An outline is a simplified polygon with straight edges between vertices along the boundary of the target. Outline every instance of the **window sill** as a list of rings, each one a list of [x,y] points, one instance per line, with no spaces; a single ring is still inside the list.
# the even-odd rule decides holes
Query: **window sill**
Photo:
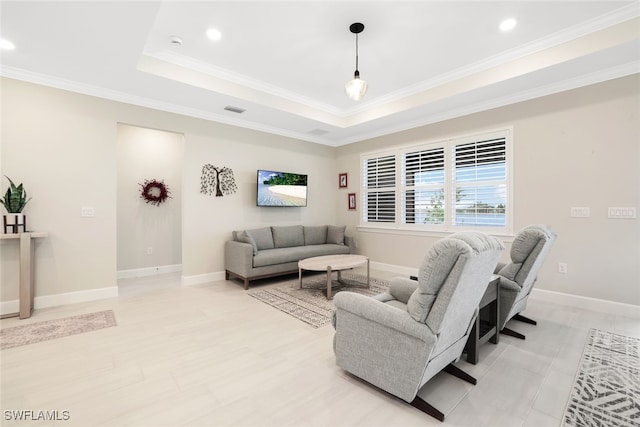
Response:
[[[375,226],[359,224],[355,229],[360,232],[401,235],[405,235],[431,237],[442,238],[461,231],[480,231],[499,238],[506,243],[512,242],[514,238],[514,234],[504,230],[484,230],[475,228],[457,229],[453,231],[449,230],[427,230],[420,228],[391,226],[393,225],[381,226],[377,225]]]

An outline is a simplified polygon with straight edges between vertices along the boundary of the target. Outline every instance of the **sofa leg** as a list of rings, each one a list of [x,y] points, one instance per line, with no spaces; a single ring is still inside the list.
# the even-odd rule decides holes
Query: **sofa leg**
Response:
[[[522,334],[519,333],[515,331],[505,327],[499,332],[506,335],[507,335],[524,340],[527,338]]]
[[[474,385],[478,384],[477,383],[477,380],[473,377],[459,368],[452,364],[449,364],[442,370],[448,373]]]
[[[246,278],[244,280],[244,289],[247,290],[249,289],[249,280],[250,279]]]
[[[434,407],[419,397],[417,395],[411,403],[410,401],[410,405],[442,422],[444,421],[445,415]]]
[[[537,322],[534,320],[521,315],[522,314],[517,314],[512,318],[515,320],[521,321],[532,325],[537,325]]]
[[[230,274],[228,270],[226,270],[225,273],[225,280],[229,280],[230,278]]]

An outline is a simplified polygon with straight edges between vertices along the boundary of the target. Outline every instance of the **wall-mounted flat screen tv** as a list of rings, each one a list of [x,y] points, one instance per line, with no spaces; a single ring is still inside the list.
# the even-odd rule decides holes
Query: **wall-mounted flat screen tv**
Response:
[[[294,207],[307,206],[307,175],[275,171],[263,170],[257,170],[257,206]]]

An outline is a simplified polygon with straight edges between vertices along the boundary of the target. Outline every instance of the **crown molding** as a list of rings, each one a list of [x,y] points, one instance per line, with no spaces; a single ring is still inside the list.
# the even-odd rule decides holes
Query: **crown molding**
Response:
[[[406,122],[400,125],[386,126],[377,130],[338,140],[317,137],[311,134],[295,132],[284,129],[211,113],[207,111],[185,107],[174,104],[153,100],[91,85],[84,84],[60,78],[6,66],[0,64],[0,76],[24,81],[105,99],[182,115],[262,132],[333,147],[338,147],[419,127],[524,101],[613,79],[640,73],[640,60],[629,63],[533,89],[519,92],[511,95],[450,110],[418,120]]]
[[[337,147],[408,130],[480,112],[513,104],[594,84],[600,83],[605,81],[640,73],[640,60],[628,63],[551,84],[501,97],[485,102],[481,102],[459,108],[448,110],[435,115],[430,115],[423,119],[406,122],[400,125],[384,127],[376,131],[361,134],[355,137],[345,138],[335,145]]]
[[[465,66],[390,93],[386,95],[359,104],[345,111],[345,116],[355,115],[371,109],[384,107],[385,105],[435,88],[511,62],[516,60],[563,44],[636,18],[640,17],[640,8],[636,2],[615,10],[577,25],[567,28],[548,36],[544,37]]]
[[[274,96],[321,111],[339,117],[345,117],[345,110],[336,107],[285,89],[226,69],[209,64],[194,58],[167,51],[152,53],[144,50],[143,55],[161,61],[166,62],[220,79],[247,88]]]
[[[4,65],[0,65],[0,76],[64,90],[109,100],[196,118],[281,136],[324,145],[333,145],[325,139],[302,133],[295,132],[284,129],[212,113],[207,111],[185,107],[170,103],[162,102],[100,87],[76,82],[69,80]]]

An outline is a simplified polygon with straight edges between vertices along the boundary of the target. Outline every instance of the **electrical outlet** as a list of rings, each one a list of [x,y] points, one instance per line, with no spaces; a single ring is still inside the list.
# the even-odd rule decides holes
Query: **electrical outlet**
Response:
[[[575,217],[584,218],[590,217],[590,208],[588,207],[572,207],[571,210],[571,217]]]
[[[95,215],[95,209],[92,207],[82,207],[81,210],[81,216],[84,217],[94,217]]]
[[[149,255],[153,254],[153,248],[151,247],[147,247],[147,255]]]
[[[558,272],[562,274],[566,274],[567,272],[567,264],[563,262],[559,262],[561,263],[558,263]]]

